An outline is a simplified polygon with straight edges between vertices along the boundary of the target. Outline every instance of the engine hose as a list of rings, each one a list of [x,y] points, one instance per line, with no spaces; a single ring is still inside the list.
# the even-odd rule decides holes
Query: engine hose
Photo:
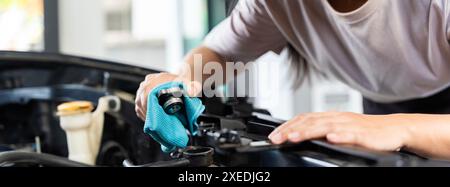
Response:
[[[7,164],[24,163],[28,163],[37,164],[49,167],[93,167],[88,165],[70,160],[66,158],[48,154],[42,154],[27,152],[10,151],[8,152],[4,152],[0,153],[0,167],[2,166],[6,166]]]

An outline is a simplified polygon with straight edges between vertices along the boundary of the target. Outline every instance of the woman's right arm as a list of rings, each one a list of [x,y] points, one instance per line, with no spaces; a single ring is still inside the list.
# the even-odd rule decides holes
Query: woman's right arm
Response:
[[[146,115],[147,111],[147,97],[150,92],[159,85],[169,82],[177,81],[182,82],[187,86],[186,91],[191,96],[196,96],[200,93],[202,89],[203,81],[209,78],[209,75],[201,73],[200,75],[195,75],[195,68],[201,68],[202,71],[204,67],[208,62],[214,62],[219,63],[224,66],[225,62],[224,58],[207,47],[202,46],[192,50],[185,58],[185,65],[181,67],[181,68],[178,74],[163,73],[147,75],[144,81],[141,83],[136,95],[136,101],[135,109],[137,114],[140,119],[145,120]],[[201,60],[197,58],[201,56]]]

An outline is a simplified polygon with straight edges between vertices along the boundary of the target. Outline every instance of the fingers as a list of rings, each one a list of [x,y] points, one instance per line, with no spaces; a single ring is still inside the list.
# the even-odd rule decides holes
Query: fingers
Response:
[[[355,145],[353,144],[358,144],[359,141],[357,140],[359,139],[357,134],[353,133],[345,132],[341,133],[332,133],[327,135],[326,137],[329,142],[336,144],[350,144]]]
[[[288,141],[295,143],[301,142],[307,140],[325,137],[327,133],[331,132],[334,128],[334,123],[331,118],[325,117],[307,117],[299,120],[298,121],[294,121],[289,124],[276,132],[275,134],[269,137],[275,144],[281,144]]]
[[[184,81],[184,83],[186,86],[186,91],[189,97],[196,97],[201,93],[202,87],[201,83],[194,81]]]
[[[340,114],[336,112],[327,112],[325,113],[317,113],[303,114],[298,116],[284,124],[277,128],[271,135],[271,136],[282,131],[284,131],[292,129],[295,127],[299,127],[300,126],[297,124],[301,124],[306,121],[310,120],[328,118],[334,118]]]
[[[302,128],[294,129],[294,131],[288,134],[288,141],[295,143],[297,143],[308,140],[321,138],[326,136],[328,133],[333,132],[334,128],[334,124],[333,123],[329,123],[329,125],[325,120],[322,124],[318,123],[316,124],[312,124],[304,128]]]
[[[314,139],[325,138],[331,143],[342,145],[350,145],[378,151],[395,151],[404,146],[404,137],[400,136],[405,126],[393,126],[398,120],[397,116],[374,116],[351,113],[319,113],[317,114],[303,114],[282,125],[269,136],[270,140],[275,144],[281,144],[288,141],[295,143]]]
[[[303,141],[328,137],[329,134],[340,132],[344,129],[349,130],[349,131],[353,129],[348,123],[351,114],[346,113],[327,112],[329,113],[323,113],[303,114],[284,124],[275,130],[268,138],[275,144],[281,144],[289,141],[294,143],[298,143]],[[343,140],[351,141],[352,139],[345,136]],[[340,139],[335,140],[339,141]],[[330,137],[333,138],[334,136]]]
[[[135,97],[137,98],[135,102],[136,102],[135,109],[135,111],[137,115],[141,120],[145,120],[146,114],[145,116],[145,112],[141,109],[144,108],[145,108],[142,104],[141,100],[140,98],[142,97]]]
[[[186,85],[186,92],[190,97],[194,97],[198,96],[201,92],[202,88],[202,84],[198,82],[188,80],[180,76],[178,76],[168,73],[160,73],[158,74],[151,74],[146,76],[144,81],[141,83],[139,88],[136,94],[136,98],[135,103],[136,104],[135,109],[137,116],[143,120],[145,120],[147,111],[148,94],[156,87],[159,85],[170,82],[181,82]]]
[[[138,107],[136,107],[136,113],[139,118],[144,121],[145,121],[146,116],[144,112]]]
[[[137,116],[143,120],[145,120],[147,111],[147,107],[148,97],[149,93],[156,87],[159,85],[169,82],[173,82],[179,80],[181,80],[178,82],[188,82],[181,77],[178,77],[175,75],[168,73],[160,73],[158,74],[151,74],[146,76],[144,81],[141,83],[139,88],[136,94],[135,107],[135,111]],[[190,90],[189,94],[196,95],[198,85],[194,84],[190,84],[192,85],[187,85],[188,88],[196,88],[194,89],[190,89]]]
[[[154,80],[158,78],[159,74],[151,74],[146,76],[144,81],[141,83],[139,88],[136,94],[135,106],[135,110],[136,114],[141,120],[145,121],[147,109],[147,97],[152,88],[153,85],[152,84]]]
[[[148,96],[153,88],[147,87],[146,87],[142,93],[142,94],[139,95],[140,99],[140,108],[142,111],[144,115],[144,117],[147,112],[147,106],[148,100]]]

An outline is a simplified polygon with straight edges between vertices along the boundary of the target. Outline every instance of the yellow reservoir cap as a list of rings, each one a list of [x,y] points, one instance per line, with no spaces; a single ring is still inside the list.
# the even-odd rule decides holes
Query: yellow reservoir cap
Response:
[[[90,112],[94,109],[93,104],[92,102],[84,101],[73,101],[75,102],[70,102],[64,103],[58,106],[57,108],[58,112],[57,115],[62,116],[67,115],[71,115],[83,113]]]

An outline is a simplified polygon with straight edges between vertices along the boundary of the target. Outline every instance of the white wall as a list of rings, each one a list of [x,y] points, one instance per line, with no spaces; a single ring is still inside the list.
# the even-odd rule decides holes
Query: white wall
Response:
[[[257,97],[255,103],[256,107],[268,109],[275,118],[286,120],[290,119],[300,113],[310,112],[312,110],[311,93],[310,85],[306,84],[296,90],[292,89],[292,84],[288,81],[290,72],[288,63],[286,63],[286,58],[287,54],[283,53],[279,56],[272,53],[268,53],[257,61],[258,70],[257,81],[258,92],[265,92],[261,97]]]
[[[146,37],[141,42],[139,36],[146,35],[143,33],[139,33],[128,41],[112,45],[106,41],[105,24],[105,8],[103,0],[60,0],[59,6],[60,38],[61,51],[67,54],[104,59],[132,65],[164,71],[173,70],[181,63],[183,56],[182,29],[180,24],[181,16],[180,10],[181,0],[164,0],[162,4],[157,4],[157,6],[149,5],[147,0],[141,0],[135,1],[133,13],[134,27],[146,26],[150,29],[139,29],[144,31],[164,27],[168,27],[163,30],[168,30],[166,40],[155,42]],[[142,14],[153,9],[162,8],[166,7],[163,15],[150,14],[153,18],[157,17],[158,22],[145,25],[147,14]]]
[[[287,55],[285,50],[281,55],[276,55],[272,53],[268,53],[256,62],[259,70],[256,81],[259,92],[269,93],[268,95],[256,98],[255,103],[257,107],[267,109],[271,112],[274,117],[279,119],[288,120],[302,113],[335,111],[363,113],[362,102],[362,98],[361,94],[345,85],[334,80],[327,80],[314,75],[312,78],[304,83],[301,87],[295,90],[289,80],[290,67],[286,60]]]
[[[178,72],[178,68],[179,68],[181,63],[183,63],[184,53],[183,47],[182,20],[182,11],[181,13],[182,5],[182,0],[168,0],[169,6],[173,8],[169,9],[168,16],[168,21],[173,24],[169,24],[169,29],[168,35],[171,37],[166,38],[166,50],[167,70],[173,73]]]
[[[59,15],[60,41],[61,51],[64,53],[93,57],[103,57],[105,53],[103,42],[104,21],[102,1],[98,0],[59,0]]]

